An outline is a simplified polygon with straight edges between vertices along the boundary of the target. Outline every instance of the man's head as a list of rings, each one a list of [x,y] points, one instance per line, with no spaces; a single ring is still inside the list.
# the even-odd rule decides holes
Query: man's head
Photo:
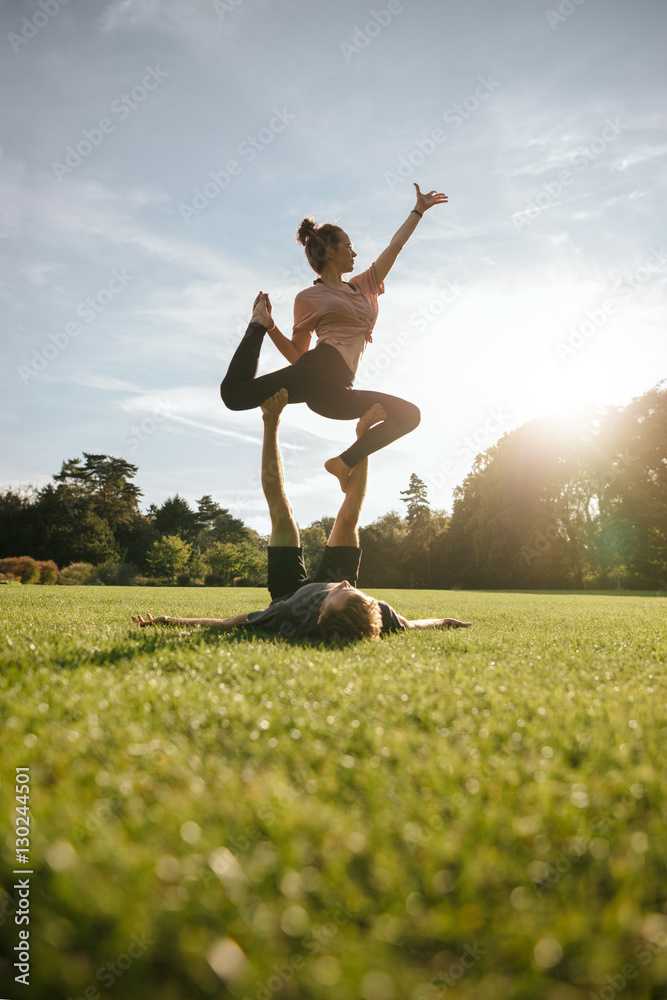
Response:
[[[373,598],[352,586],[346,581],[337,584],[329,590],[321,606],[317,622],[321,633],[327,642],[348,642],[363,638],[377,639],[381,632],[382,618],[378,602]]]

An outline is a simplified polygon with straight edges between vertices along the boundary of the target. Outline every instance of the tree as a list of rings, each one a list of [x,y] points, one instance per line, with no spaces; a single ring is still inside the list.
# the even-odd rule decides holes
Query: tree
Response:
[[[406,573],[401,560],[403,542],[407,535],[407,524],[396,511],[392,511],[375,520],[371,525],[360,528],[360,542],[364,555],[361,568],[359,585],[363,588],[380,587],[406,587]]]
[[[0,495],[0,558],[14,556],[22,552],[36,552],[36,525],[33,510],[35,498],[35,491],[15,491],[10,489]]]
[[[187,541],[192,541],[196,535],[197,523],[197,515],[191,508],[188,502],[178,494],[167,498],[160,507],[151,504],[149,511],[149,519],[156,530],[163,536],[177,535]]]
[[[208,495],[204,495],[198,502],[198,509],[196,515],[197,533],[197,544],[204,550],[214,541],[237,543],[249,538],[249,530],[240,519],[233,517],[228,509],[222,508]]]
[[[408,490],[400,491],[407,508],[407,521],[408,531],[403,543],[401,556],[406,575],[411,587],[430,587],[432,583],[432,551],[438,537],[447,527],[447,519],[442,511],[436,515],[432,512],[428,498],[426,484],[413,472],[409,481]]]
[[[625,407],[611,412],[601,435],[606,462],[597,472],[601,501],[601,515],[605,521],[607,540],[613,528],[614,546],[625,568],[645,586],[653,588],[664,575],[667,564],[667,381],[663,381]]]
[[[403,502],[407,504],[407,519],[409,526],[419,519],[430,516],[430,506],[427,495],[427,485],[413,472],[410,477],[408,489],[400,492],[404,498]]]
[[[187,565],[192,551],[191,546],[178,535],[168,535],[159,540],[154,542],[147,558],[148,563],[152,571],[153,575],[174,578],[176,574],[184,571]]]
[[[308,526],[312,528],[321,528],[324,532],[327,540],[331,532],[335,521],[335,516],[325,516],[315,520]]]
[[[87,562],[95,564],[109,560],[119,560],[120,554],[112,528],[104,517],[95,510],[95,505],[89,496],[81,495],[73,497],[69,488],[62,483],[56,488],[50,483],[39,492],[32,512],[36,528],[36,536],[34,550],[38,559],[53,559],[59,567],[63,567],[74,562]]]
[[[471,473],[456,491],[448,538],[449,582],[472,586],[525,587],[578,587],[609,584],[654,587],[667,571],[667,386],[663,383],[625,407],[592,408],[564,419],[542,418],[528,422],[478,457]]]
[[[314,574],[316,571],[325,548],[327,539],[327,535],[324,530],[320,525],[314,524],[300,531],[300,536],[304,559],[309,574]]]
[[[109,456],[84,453],[85,464],[78,458],[63,462],[61,471],[53,477],[55,482],[61,484],[70,502],[74,503],[86,501],[89,508],[108,523],[113,533],[122,525],[128,525],[138,512],[138,500],[141,495],[140,489],[129,481],[137,474],[137,466],[122,459]]]
[[[266,549],[263,552],[258,542],[260,536],[256,536],[256,540],[251,538],[236,544],[229,542],[215,542],[211,545],[206,554],[206,560],[213,574],[221,578],[226,585],[230,585],[236,577],[245,577],[252,580],[259,580],[266,577],[267,567]]]

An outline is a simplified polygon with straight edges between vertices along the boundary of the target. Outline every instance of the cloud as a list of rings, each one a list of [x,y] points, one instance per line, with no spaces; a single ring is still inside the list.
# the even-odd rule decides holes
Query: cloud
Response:
[[[61,273],[64,265],[58,262],[49,262],[31,261],[22,268],[23,275],[28,282],[35,286],[42,286],[50,283],[52,276]]]
[[[97,23],[99,28],[103,33],[110,34],[122,28],[132,28],[149,23],[154,25],[159,23],[162,19],[165,7],[169,5],[163,0],[117,0],[111,3],[99,18]]]
[[[667,156],[667,143],[655,144],[641,144],[634,148],[632,152],[627,153],[614,162],[613,169],[624,171],[632,167],[645,163],[650,160]]]
[[[135,384],[116,378],[108,376],[100,376],[90,373],[83,373],[69,379],[74,383],[106,391],[123,392],[142,392],[141,387]]]

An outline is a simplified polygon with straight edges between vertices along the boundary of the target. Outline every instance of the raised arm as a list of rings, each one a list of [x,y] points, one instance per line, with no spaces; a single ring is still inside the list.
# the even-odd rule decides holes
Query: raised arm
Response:
[[[415,206],[404,223],[394,235],[386,249],[379,255],[375,263],[375,270],[378,283],[382,283],[394,264],[398,255],[416,228],[425,211],[437,204],[445,203],[449,200],[446,195],[432,191],[426,194],[422,193],[418,185],[414,183],[416,190],[417,198]]]

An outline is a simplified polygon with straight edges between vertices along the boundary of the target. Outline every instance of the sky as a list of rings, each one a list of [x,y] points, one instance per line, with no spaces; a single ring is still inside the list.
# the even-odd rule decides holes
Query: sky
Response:
[[[40,488],[70,459],[89,453],[112,455],[136,464],[143,511],[177,493],[194,505],[204,493],[264,534],[269,525],[258,477],[262,426],[259,411],[231,412],[222,405],[218,388],[260,289],[270,293],[278,328],[291,335],[293,298],[315,278],[294,235],[303,216],[340,224],[353,239],[357,272],[371,265],[414,206],[414,184],[446,193],[450,201],[427,212],[388,276],[373,339],[359,369],[356,386],[402,395],[422,408],[420,428],[372,457],[363,524],[404,506],[400,495],[413,472],[426,482],[432,508],[451,510],[453,489],[468,475],[478,453],[535,416],[573,412],[589,404],[624,405],[667,377],[666,74],[664,52],[667,7],[662,0],[335,0],[38,0],[5,0],[0,15],[2,126],[0,141],[0,275],[2,360],[0,488]],[[327,420],[296,404],[284,411],[280,435],[288,493],[301,526],[337,510],[342,494],[322,463],[352,443],[353,423]],[[259,373],[287,364],[267,338]]]

